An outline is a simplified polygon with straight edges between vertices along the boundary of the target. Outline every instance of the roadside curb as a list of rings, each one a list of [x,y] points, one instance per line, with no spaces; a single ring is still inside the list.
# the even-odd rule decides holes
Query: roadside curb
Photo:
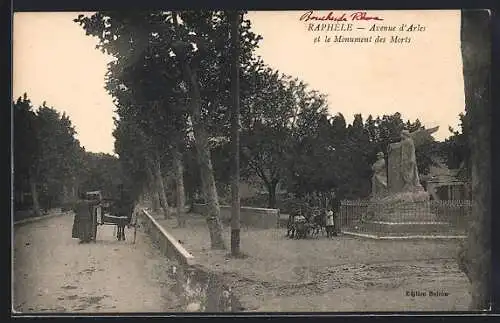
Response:
[[[163,253],[168,257],[172,257],[178,260],[182,264],[186,265],[191,266],[196,264],[194,256],[184,248],[181,244],[177,242],[175,238],[163,228],[146,209],[141,209],[140,215],[144,215],[141,217],[146,220],[146,230],[158,244],[158,246]]]
[[[29,223],[40,221],[42,220],[51,218],[64,215],[68,215],[70,213],[68,212],[60,212],[44,216],[28,218],[26,219],[14,222],[13,225],[16,226]]]
[[[444,235],[422,235],[400,236],[379,236],[368,234],[359,233],[347,231],[342,231],[342,234],[358,237],[367,238],[377,240],[411,240],[415,239],[430,240],[444,240],[449,239],[447,240],[458,239],[465,239],[468,237],[464,235],[448,235],[450,236]]]
[[[244,306],[237,296],[231,292],[231,288],[226,286],[226,281],[221,273],[215,271],[196,261],[195,257],[189,252],[176,240],[174,236],[167,231],[146,209],[141,208],[139,215],[146,232],[155,243],[163,254],[170,259],[177,260],[181,267],[173,273],[177,276],[186,290],[198,290],[198,292],[205,293],[211,301],[207,301],[212,309],[216,311],[222,310],[222,312],[240,312],[244,310]],[[227,309],[228,304],[222,305],[221,300],[227,299],[229,297],[231,310]]]

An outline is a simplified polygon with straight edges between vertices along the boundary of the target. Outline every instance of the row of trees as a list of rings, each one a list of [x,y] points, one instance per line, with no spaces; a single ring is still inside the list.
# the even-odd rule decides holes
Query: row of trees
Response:
[[[129,173],[134,175],[136,187],[143,188],[150,184],[156,187],[164,212],[168,217],[168,203],[165,192],[162,173],[168,168],[175,170],[178,216],[182,220],[183,205],[181,200],[183,184],[183,177],[180,157],[183,149],[194,147],[203,197],[208,207],[207,221],[211,235],[212,248],[225,248],[220,220],[219,200],[211,155],[211,148],[227,138],[229,134],[230,80],[230,64],[225,63],[230,54],[229,15],[223,11],[155,11],[129,13],[113,12],[98,12],[90,17],[80,16],[75,20],[86,30],[87,34],[99,37],[101,49],[117,58],[110,64],[107,80],[107,89],[114,98],[117,108],[116,132],[116,150]],[[252,81],[252,76],[258,75],[261,64],[252,55],[260,37],[251,32],[249,20],[239,24],[240,47],[240,62],[242,73],[242,88]],[[242,97],[252,94],[241,90]],[[140,149],[133,142],[142,142]]]
[[[115,121],[115,149],[126,175],[129,188],[135,197],[148,193],[162,208],[165,216],[169,216],[169,202],[166,175],[170,173],[173,180],[170,186],[175,193],[178,219],[181,226],[185,194],[192,196],[198,189],[208,207],[207,221],[211,232],[212,248],[224,248],[219,212],[220,187],[230,182],[231,156],[230,130],[231,92],[230,65],[227,61],[233,52],[230,43],[230,12],[206,11],[98,12],[90,16],[79,15],[75,20],[89,35],[99,38],[99,48],[116,59],[109,64],[105,88],[113,96],[118,116]],[[415,130],[422,126],[419,121],[404,121],[399,113],[378,117],[369,116],[364,122],[358,114],[350,126],[341,114],[329,116],[326,97],[316,91],[310,90],[304,82],[269,68],[255,52],[261,37],[252,32],[250,20],[241,20],[238,27],[239,45],[238,51],[241,112],[240,124],[241,142],[241,174],[243,178],[258,177],[268,192],[268,206],[273,207],[276,203],[276,189],[279,183],[290,191],[300,194],[316,191],[335,191],[343,198],[365,197],[370,191],[371,166],[378,151],[385,152],[388,144],[398,140],[401,129]],[[424,174],[433,161],[431,156],[439,147],[439,143],[431,143],[417,152],[419,168]]]
[[[43,209],[65,205],[72,202],[80,191],[101,190],[110,194],[117,194],[116,190],[121,179],[120,166],[116,157],[106,154],[87,153],[75,137],[76,132],[67,114],[61,114],[54,108],[47,106],[45,102],[35,110],[26,93],[13,102],[14,122],[14,177],[15,209],[19,210],[27,208],[33,209],[35,215],[40,216]]]
[[[75,131],[69,119],[65,114],[61,115],[53,108],[46,106],[45,101],[35,113],[28,97],[25,94],[14,103],[14,188],[18,196],[16,200],[18,209],[24,202],[23,193],[27,192],[31,193],[33,207],[36,214],[40,216],[41,208],[48,208],[53,205],[63,202],[65,192],[67,196],[74,187],[82,169],[83,151],[75,137]]]
[[[230,43],[230,15],[223,11],[151,11],[147,12],[98,12],[89,17],[79,16],[75,20],[90,35],[99,38],[99,48],[117,58],[109,64],[106,87],[115,100],[118,116],[115,121],[115,152],[119,153],[124,182],[135,198],[150,194],[169,216],[168,186],[175,189],[178,220],[181,226],[185,195],[200,190],[208,207],[207,219],[213,248],[225,248],[219,217],[219,196],[216,183],[228,183],[231,89],[230,65],[226,60],[233,53]],[[342,198],[364,197],[369,190],[370,166],[377,151],[385,151],[387,144],[398,139],[401,128],[413,130],[422,126],[419,121],[403,121],[399,114],[363,119],[358,114],[349,126],[341,113],[330,117],[325,96],[315,91],[308,90],[306,84],[269,68],[254,53],[261,37],[251,31],[250,20],[241,20],[238,27],[240,83],[242,176],[258,176],[269,192],[268,205],[274,206],[278,182],[297,193],[335,189]],[[463,17],[462,32],[467,113],[462,116],[462,131],[457,131],[444,143],[431,143],[417,152],[419,168],[424,174],[433,161],[431,157],[436,150],[444,151],[449,165],[462,165],[466,176],[472,177],[473,195],[485,197],[474,204],[475,220],[465,254],[467,271],[473,282],[473,308],[487,308],[488,278],[486,274],[488,249],[489,187],[481,182],[477,174],[488,179],[488,130],[471,128],[472,124],[488,124],[487,95],[476,90],[487,87],[488,55],[472,55],[472,48],[487,48],[485,39],[474,35],[488,35],[478,16]],[[39,192],[61,192],[78,176],[84,151],[74,138],[74,131],[68,118],[43,105],[36,113],[31,110],[29,101],[26,96],[16,102],[16,128],[15,139],[17,188],[30,189],[35,203]],[[174,181],[170,183],[164,179],[170,174]],[[476,266],[472,260],[481,254]],[[89,182],[101,180],[91,176]]]
[[[331,117],[322,109],[312,112],[318,123],[308,125],[287,123],[288,119],[299,118],[285,109],[276,111],[263,104],[254,104],[259,110],[249,111],[248,105],[242,114],[242,176],[248,181],[257,176],[268,192],[268,207],[276,207],[276,189],[278,184],[299,195],[334,190],[340,195],[349,198],[365,197],[369,192],[370,167],[377,151],[386,151],[387,144],[399,140],[400,129],[413,130],[421,126],[419,121],[405,123],[398,113],[375,118],[369,116],[364,123],[360,115],[356,115],[352,125],[348,125],[342,113]],[[115,156],[86,152],[75,138],[75,131],[69,118],[43,103],[36,113],[26,95],[17,99],[14,105],[16,129],[15,142],[16,163],[15,186],[19,197],[16,201],[18,206],[31,200],[22,199],[22,192],[31,192],[36,202],[40,199],[44,207],[64,202],[79,189],[100,189],[112,195],[118,184],[125,178],[135,183],[154,178],[153,173],[147,174],[148,167],[127,165],[127,169],[134,170],[131,177],[121,176],[121,165]],[[169,161],[170,154],[164,154],[163,164],[165,173],[161,177],[166,187],[175,187],[175,178],[169,182],[170,175],[181,174],[181,190],[188,191],[178,197],[193,197],[201,186],[194,145],[187,139],[188,146],[175,150],[176,158]],[[463,161],[469,161],[466,137],[466,133],[450,129],[453,134],[446,142],[420,147],[417,153],[420,172],[425,173],[433,161],[428,157],[438,148],[444,151],[451,168],[458,168]],[[215,178],[219,191],[223,193],[230,180],[230,144],[227,138],[221,138],[211,149]],[[121,162],[141,162],[148,147],[145,142],[129,142],[127,147],[133,147],[139,154]],[[164,187],[166,205],[174,201],[177,196]],[[299,92],[294,81],[287,84],[290,93]],[[119,131],[123,131],[124,123],[117,122],[115,136],[120,136]],[[467,129],[465,116],[461,114],[462,128]],[[162,205],[160,194],[156,193],[158,206]],[[266,117],[273,122],[266,124],[260,121]],[[124,149],[119,146],[123,142],[117,141],[117,150]],[[127,130],[133,135],[139,130]],[[271,99],[266,102],[279,101]]]

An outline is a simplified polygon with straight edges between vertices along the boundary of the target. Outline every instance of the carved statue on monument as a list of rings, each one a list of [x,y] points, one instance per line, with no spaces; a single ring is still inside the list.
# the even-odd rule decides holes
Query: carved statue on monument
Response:
[[[398,163],[394,165],[391,165],[394,172],[398,172],[397,177],[397,183],[395,180],[390,184],[396,184],[397,190],[407,192],[421,191],[421,186],[418,173],[414,142],[409,131],[403,130],[401,133],[401,141],[398,143],[389,145],[388,150],[389,155],[396,157],[392,160],[398,159]],[[400,156],[393,156],[396,154]]]
[[[419,193],[424,191],[419,179],[415,150],[415,148],[429,141],[433,140],[431,134],[437,131],[439,127],[428,129],[420,129],[411,133],[405,129],[401,133],[401,141],[396,143],[390,144],[388,148],[389,159],[388,186],[389,192],[393,194],[402,193]]]
[[[437,131],[438,127],[430,129],[422,129],[412,132],[405,130],[401,131],[401,142],[389,144],[388,152],[387,193],[374,199],[376,202],[367,213],[374,215],[369,217],[375,220],[392,222],[405,221],[430,221],[435,218],[430,209],[428,202],[430,198],[430,194],[424,190],[420,182],[416,159],[415,148],[425,143],[433,140],[431,134]],[[373,167],[381,167],[382,162],[377,161]],[[376,180],[372,177],[372,184]],[[378,191],[378,187],[374,189]]]
[[[372,177],[372,197],[380,197],[386,195],[387,191],[387,172],[386,165],[383,152],[379,152],[377,155],[377,161],[373,164],[372,169],[374,173]]]

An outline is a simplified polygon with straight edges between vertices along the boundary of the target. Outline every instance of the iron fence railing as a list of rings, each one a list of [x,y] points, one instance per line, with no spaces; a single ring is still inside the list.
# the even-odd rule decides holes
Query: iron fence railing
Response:
[[[379,202],[364,200],[343,200],[341,204],[340,210],[337,222],[339,231],[354,231],[378,234],[385,233],[396,233],[415,232],[426,233],[431,232],[457,234],[464,234],[471,214],[472,204],[471,200],[433,200],[422,202],[408,202],[396,205],[389,205]]]

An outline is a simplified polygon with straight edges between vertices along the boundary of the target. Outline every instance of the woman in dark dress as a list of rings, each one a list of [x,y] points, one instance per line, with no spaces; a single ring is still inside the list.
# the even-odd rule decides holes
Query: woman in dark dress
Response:
[[[92,201],[88,200],[85,195],[81,194],[79,200],[75,204],[73,208],[75,214],[73,226],[72,231],[72,238],[78,238],[80,241],[80,243],[87,243],[91,241],[93,236],[93,228],[94,224],[93,219],[93,214],[94,216]]]

